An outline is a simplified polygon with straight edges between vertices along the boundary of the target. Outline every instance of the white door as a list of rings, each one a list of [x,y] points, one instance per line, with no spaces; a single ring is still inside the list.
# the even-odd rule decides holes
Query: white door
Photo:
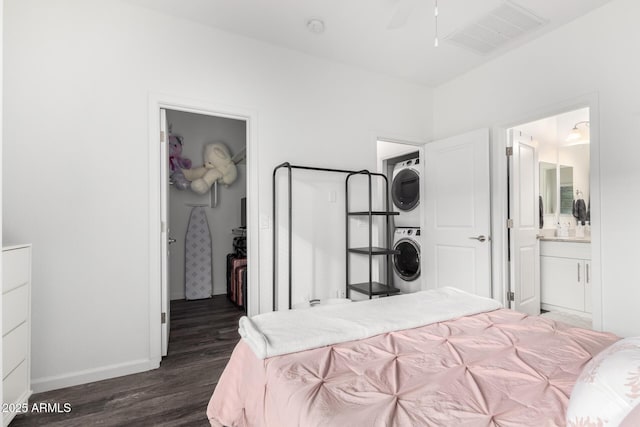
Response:
[[[161,191],[161,277],[161,313],[159,313],[159,319],[162,323],[161,328],[161,344],[162,356],[166,356],[168,351],[169,331],[169,254],[169,245],[170,241],[169,232],[169,186],[168,129],[165,109],[160,109],[160,115],[161,179],[160,187]]]
[[[540,257],[538,236],[539,228],[539,174],[537,146],[530,138],[525,136],[519,131],[510,130],[509,140],[512,147],[512,154],[509,158],[510,182],[510,217],[513,221],[513,226],[510,230],[510,289],[513,299],[511,308],[530,315],[540,315]]]
[[[425,278],[426,288],[430,289],[451,286],[482,296],[491,297],[490,188],[489,129],[482,129],[462,135],[430,143],[425,145],[425,211],[426,225],[423,235]]]

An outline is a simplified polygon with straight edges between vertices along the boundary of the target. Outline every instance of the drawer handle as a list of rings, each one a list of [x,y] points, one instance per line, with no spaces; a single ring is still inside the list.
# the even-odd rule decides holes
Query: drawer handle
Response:
[[[585,266],[586,268],[586,283],[589,284],[590,282],[589,265],[590,264],[586,264]]]
[[[579,284],[581,280],[580,275],[580,264],[578,261],[577,266],[577,274],[578,282]]]

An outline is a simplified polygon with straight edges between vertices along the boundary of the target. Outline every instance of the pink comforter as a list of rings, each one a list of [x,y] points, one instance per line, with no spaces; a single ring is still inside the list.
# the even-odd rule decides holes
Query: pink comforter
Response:
[[[586,330],[504,309],[345,343],[259,360],[243,341],[237,345],[209,403],[207,414],[213,426],[448,426],[562,426],[571,390],[582,368],[593,356],[618,339],[615,335]]]

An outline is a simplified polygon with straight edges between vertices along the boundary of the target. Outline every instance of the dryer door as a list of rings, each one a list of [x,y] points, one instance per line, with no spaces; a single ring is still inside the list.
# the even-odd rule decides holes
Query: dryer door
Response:
[[[420,276],[420,250],[418,245],[414,240],[408,239],[400,239],[394,246],[394,250],[400,251],[400,253],[393,256],[393,262],[395,271],[402,280],[408,281],[412,281],[416,279]]]
[[[419,175],[416,170],[408,168],[400,171],[393,179],[391,191],[393,203],[400,211],[412,211],[419,203],[420,198],[419,185]]]

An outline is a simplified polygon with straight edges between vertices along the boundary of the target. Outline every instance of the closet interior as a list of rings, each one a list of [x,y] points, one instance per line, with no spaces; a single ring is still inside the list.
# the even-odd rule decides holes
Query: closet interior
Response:
[[[225,294],[237,307],[246,311],[247,291],[246,197],[247,181],[246,154],[246,121],[180,111],[167,110],[168,137],[169,187],[168,205],[169,217],[169,287],[171,300],[196,300]]]

